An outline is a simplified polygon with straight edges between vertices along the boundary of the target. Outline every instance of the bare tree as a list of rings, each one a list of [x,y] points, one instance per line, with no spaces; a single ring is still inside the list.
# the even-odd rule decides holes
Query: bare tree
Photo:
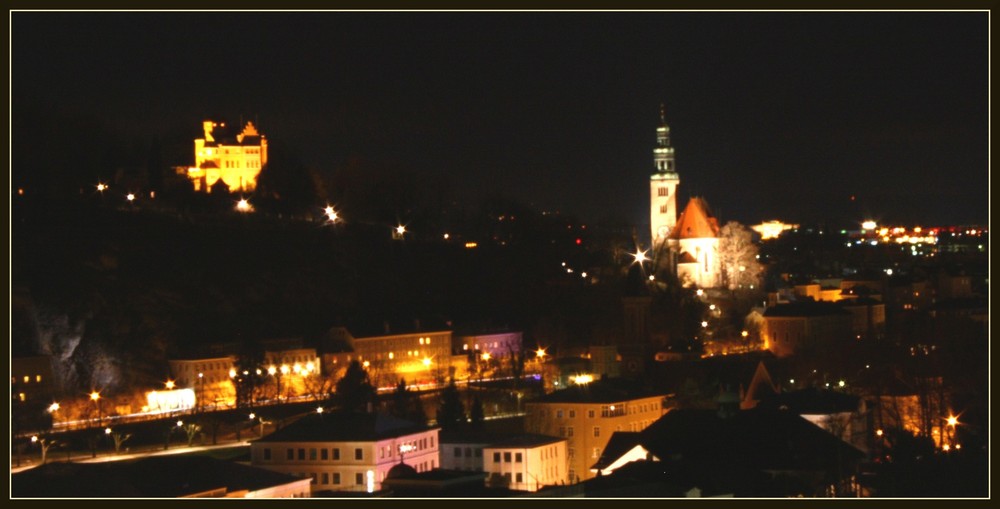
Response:
[[[759,288],[763,269],[757,258],[759,250],[757,245],[752,242],[752,233],[747,227],[736,221],[730,221],[721,228],[720,233],[719,255],[724,283],[730,290]]]

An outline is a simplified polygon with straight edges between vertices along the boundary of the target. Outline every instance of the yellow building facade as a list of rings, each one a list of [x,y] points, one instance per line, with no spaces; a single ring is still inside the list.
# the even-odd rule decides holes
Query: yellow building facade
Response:
[[[251,192],[256,188],[258,175],[267,162],[268,147],[266,137],[260,134],[252,122],[248,122],[235,137],[226,133],[226,124],[207,120],[203,122],[204,137],[194,140],[195,165],[187,169],[187,176],[192,182],[196,192],[210,192],[220,179],[231,193],[244,192]]]
[[[566,474],[571,484],[592,478],[591,466],[596,463],[614,432],[619,431],[641,431],[657,420],[669,410],[665,394],[626,394],[603,390],[593,385],[589,387],[577,386],[550,394],[526,404],[525,432],[565,438],[567,442],[566,459],[567,470]]]

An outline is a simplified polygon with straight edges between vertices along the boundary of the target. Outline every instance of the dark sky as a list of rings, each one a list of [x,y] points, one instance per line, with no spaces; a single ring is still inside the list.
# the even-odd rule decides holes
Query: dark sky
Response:
[[[681,207],[692,194],[705,197],[721,220],[860,221],[865,216],[909,224],[982,223],[988,220],[988,12],[592,12],[200,13],[192,12],[48,13],[14,12],[11,17],[12,103],[43,104],[49,111],[94,114],[122,133],[191,141],[204,117],[256,119],[263,134],[294,149],[301,159],[322,171],[332,171],[354,157],[408,167],[433,179],[447,179],[477,197],[499,192],[545,210],[560,210],[589,220],[648,224],[648,184],[660,101],[665,103],[681,180]]]

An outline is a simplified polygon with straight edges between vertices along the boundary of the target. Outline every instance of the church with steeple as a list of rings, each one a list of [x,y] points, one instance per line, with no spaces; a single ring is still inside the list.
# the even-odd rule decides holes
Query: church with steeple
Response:
[[[713,217],[706,201],[700,197],[692,197],[678,217],[677,199],[680,177],[676,167],[675,154],[670,138],[670,129],[666,122],[664,106],[660,107],[660,124],[656,129],[656,145],[654,149],[654,162],[655,170],[650,177],[650,220],[652,247],[657,259],[666,261],[670,270],[687,286],[693,285],[702,288],[713,288],[722,285],[721,266],[719,259],[719,225],[717,219]]]

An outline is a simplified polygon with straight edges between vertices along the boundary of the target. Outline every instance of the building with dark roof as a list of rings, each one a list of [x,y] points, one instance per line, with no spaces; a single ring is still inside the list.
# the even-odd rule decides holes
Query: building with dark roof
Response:
[[[280,473],[205,456],[187,455],[164,455],[131,460],[96,463],[78,463],[52,462],[11,476],[11,495],[15,498],[193,498],[214,497],[237,498],[304,498],[310,496],[310,478]]]
[[[379,490],[382,482],[397,463],[404,462],[420,473],[440,467],[438,429],[380,413],[337,413],[309,414],[282,428],[254,442],[251,446],[251,460],[253,465],[279,472],[308,476],[313,480],[313,489],[317,491],[355,491],[372,493]]]
[[[854,337],[852,333],[852,315],[837,304],[829,302],[799,301],[767,307],[763,314],[763,324],[761,335],[765,347],[779,357],[789,356],[804,347],[818,348],[831,346],[845,342]]]
[[[615,431],[640,431],[662,416],[668,409],[667,394],[636,388],[634,382],[628,382],[618,379],[603,379],[553,392],[526,404],[525,430],[531,433],[567,438],[568,482],[576,482],[593,477],[590,467],[600,456]]]
[[[679,409],[671,411],[640,433],[638,443],[654,458],[621,466],[601,480],[611,485],[625,487],[631,482],[639,483],[648,491],[650,485],[661,483],[672,487],[676,497],[695,488],[704,493],[719,495],[780,497],[795,496],[823,496],[829,487],[838,485],[852,476],[864,455],[861,451],[828,433],[791,411],[756,408],[734,412],[722,412],[712,409]],[[609,455],[598,464],[611,465],[617,461]],[[634,470],[642,465],[640,476]]]

